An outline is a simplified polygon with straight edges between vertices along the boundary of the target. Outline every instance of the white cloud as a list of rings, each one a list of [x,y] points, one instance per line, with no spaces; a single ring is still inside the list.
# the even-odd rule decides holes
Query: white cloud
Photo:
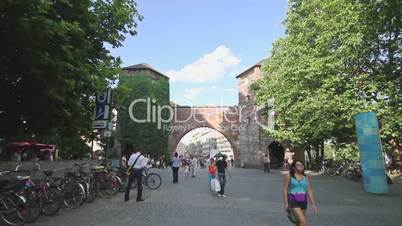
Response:
[[[230,49],[223,45],[220,45],[212,52],[204,55],[191,64],[189,64],[178,70],[172,70],[165,72],[170,78],[171,81],[198,82],[205,82],[216,81],[224,76],[225,72],[226,73],[240,63],[239,58],[234,55]]]
[[[189,89],[186,89],[184,95],[185,98],[191,100],[191,99],[195,99],[203,90],[204,92],[204,88],[193,88]]]

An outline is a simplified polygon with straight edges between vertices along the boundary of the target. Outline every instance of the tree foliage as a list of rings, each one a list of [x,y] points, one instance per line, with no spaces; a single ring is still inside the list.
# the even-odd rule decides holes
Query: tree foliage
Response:
[[[105,1],[101,0],[34,0],[30,1],[20,0],[6,1],[0,1],[0,48],[2,52],[0,59],[0,125],[0,136],[6,140],[27,139],[36,139],[42,142],[55,140],[54,136],[60,137],[58,144],[64,144],[63,140],[71,140],[73,136],[80,137],[89,135],[95,93],[107,87],[107,79],[111,80],[115,79],[120,63],[120,59],[111,56],[105,45],[116,47],[121,46],[125,33],[135,34],[136,21],[142,19],[136,9],[136,4],[134,0]]]
[[[168,80],[162,79],[156,80],[152,79],[148,74],[138,73],[134,75],[120,77],[119,86],[117,90],[118,96],[117,104],[118,106],[118,129],[119,131],[118,138],[126,152],[132,146],[142,148],[147,154],[151,154],[156,156],[163,155],[167,155],[168,151],[168,140],[169,134],[167,129],[168,123],[162,123],[159,129],[157,121],[160,120],[158,113],[158,108],[164,106],[170,106],[169,97],[169,84]],[[129,114],[130,108],[130,104],[136,100],[148,101],[148,103],[142,101],[135,104],[132,109],[132,113],[135,118],[141,120],[148,120],[145,122],[134,122]],[[162,119],[169,119],[169,111],[161,110]]]
[[[381,126],[381,135],[386,144],[395,139],[400,142],[402,137],[401,69],[402,43],[401,25],[402,5],[400,0],[392,1],[306,0],[290,0],[288,13],[285,21],[286,35],[275,42],[269,58],[263,68],[264,78],[254,85],[258,103],[264,106],[272,97],[275,101],[274,109],[276,113],[275,124],[275,130],[267,131],[270,135],[279,140],[289,140],[300,145],[317,145],[326,140],[331,140],[337,143],[350,143],[355,141],[354,116],[357,112],[372,111],[377,113]]]

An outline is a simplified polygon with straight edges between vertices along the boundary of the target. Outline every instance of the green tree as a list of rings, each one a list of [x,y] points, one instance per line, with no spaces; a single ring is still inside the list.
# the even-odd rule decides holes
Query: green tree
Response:
[[[266,131],[276,139],[287,140],[306,147],[312,146],[324,157],[324,140],[331,140],[337,143],[355,143],[355,133],[353,116],[358,112],[371,110],[377,112],[381,123],[381,134],[387,143],[393,139],[400,141],[401,137],[402,110],[401,105],[401,14],[401,1],[381,1],[313,0],[309,1],[291,0],[289,4],[289,10],[285,21],[286,29],[285,37],[275,42],[269,58],[263,68],[264,78],[253,86],[256,91],[258,104],[263,105],[273,98],[275,102],[274,109],[276,113],[275,130]]]
[[[118,138],[125,152],[130,146],[141,147],[147,153],[153,155],[167,155],[168,151],[168,139],[169,133],[167,129],[168,123],[161,123],[158,129],[158,120],[163,119],[167,119],[171,116],[168,110],[161,111],[161,118],[158,117],[158,107],[166,106],[170,106],[169,97],[169,81],[164,79],[155,80],[146,74],[138,73],[134,75],[120,77],[119,86],[117,90],[118,96],[117,100],[118,110],[118,129],[119,131]],[[134,105],[132,109],[132,113],[135,118],[141,120],[148,120],[145,122],[134,122],[129,114],[130,109],[130,105],[133,101],[140,100],[149,101],[149,105],[145,102],[139,102]]]
[[[117,47],[121,46],[126,34],[134,35],[138,20],[142,19],[136,9],[136,4],[134,0],[118,0],[114,1],[90,0],[14,0],[14,1],[0,1],[0,48],[2,52],[0,59],[0,124],[0,136],[6,140],[25,139],[35,139],[43,141],[58,140],[61,146],[66,145],[69,140],[76,140],[84,136],[88,137],[96,92],[106,88],[108,81],[116,79],[121,59],[113,57],[105,46]]]

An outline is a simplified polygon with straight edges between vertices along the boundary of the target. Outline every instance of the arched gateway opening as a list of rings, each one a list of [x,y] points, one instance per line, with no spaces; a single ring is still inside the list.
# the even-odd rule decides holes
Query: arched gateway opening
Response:
[[[278,142],[277,141],[273,141],[268,147],[269,154],[271,167],[274,168],[278,168],[282,167],[282,166],[284,159],[285,150],[283,146]]]
[[[180,155],[187,157],[194,156],[202,160],[206,160],[211,157],[216,155],[217,153],[221,153],[227,156],[228,160],[234,159],[233,149],[230,143],[224,135],[217,131],[207,127],[203,127],[192,130],[183,136],[178,145],[175,151]]]
[[[169,139],[169,149],[171,153],[175,152],[181,139],[188,133],[193,130],[199,128],[209,128],[217,131],[223,135],[231,145],[233,152],[233,156],[235,160],[239,159],[239,125],[238,120],[239,116],[237,107],[220,106],[212,107],[197,107],[177,106],[173,106],[174,116],[169,128],[170,132]]]

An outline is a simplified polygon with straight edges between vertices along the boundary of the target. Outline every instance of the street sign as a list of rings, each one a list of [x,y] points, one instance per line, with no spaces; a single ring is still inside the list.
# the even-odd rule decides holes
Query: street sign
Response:
[[[111,89],[107,89],[107,90],[99,94],[98,95],[96,100],[96,104],[99,105],[107,105],[112,103],[112,93]]]
[[[112,91],[111,89],[107,89],[107,90],[103,92],[98,94],[96,98],[96,104],[94,112],[94,120],[92,124],[92,128],[95,129],[104,129],[109,127],[108,122],[111,116],[112,104],[113,100],[112,97]]]
[[[110,106],[108,105],[96,105],[95,110],[95,121],[98,120],[108,120],[110,115],[109,112]]]
[[[93,129],[100,129],[107,128],[107,122],[109,121],[105,120],[99,120],[97,121],[93,121],[92,126]]]

